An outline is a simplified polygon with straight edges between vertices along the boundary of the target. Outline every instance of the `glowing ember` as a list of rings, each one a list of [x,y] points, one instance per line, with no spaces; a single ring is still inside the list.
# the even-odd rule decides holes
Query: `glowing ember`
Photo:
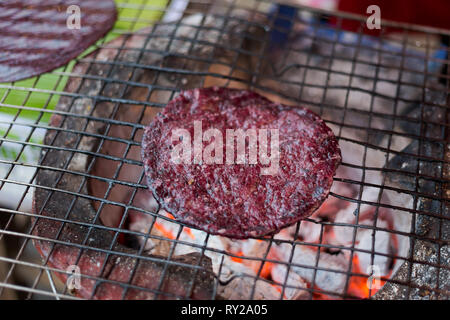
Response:
[[[382,279],[371,278],[365,275],[360,276],[354,276],[350,277],[348,293],[352,296],[359,298],[364,299],[368,298],[373,295],[384,285],[385,281],[381,280]],[[354,273],[363,274],[362,270],[361,272],[358,256],[353,256],[352,272]]]
[[[313,220],[301,222],[297,240],[294,236],[298,227],[292,226],[281,231],[273,238],[287,241],[279,244],[275,242],[269,247],[269,241],[259,239],[235,240],[218,236],[210,236],[206,247],[216,249],[220,252],[206,250],[205,254],[212,259],[214,272],[218,272],[221,262],[224,281],[233,275],[246,275],[254,278],[236,278],[242,282],[233,286],[245,292],[237,295],[230,289],[220,291],[227,298],[249,298],[244,295],[251,293],[255,278],[265,279],[269,282],[256,287],[266,292],[254,292],[259,297],[279,299],[283,292],[283,299],[308,299],[312,296],[308,289],[314,281],[312,299],[335,299],[344,296],[363,299],[368,298],[377,292],[385,282],[378,279],[372,279],[372,289],[369,289],[370,270],[365,267],[373,261],[379,264],[378,271],[383,271],[378,277],[389,277],[392,271],[392,261],[387,257],[378,258],[359,250],[373,251],[388,254],[397,250],[396,237],[390,233],[376,230],[375,249],[371,250],[372,228],[357,228],[354,245],[355,249],[349,270],[350,250],[332,250],[323,245],[351,247],[354,227],[346,227],[345,222],[353,226],[356,222],[349,202],[330,197],[312,217]],[[203,246],[206,238],[206,232],[181,226],[166,219],[155,219],[150,215],[142,214],[134,220],[140,223],[131,224],[130,229],[136,228],[136,232],[146,230],[154,223],[151,234]],[[361,207],[358,224],[362,225],[373,226],[375,212],[372,207]],[[392,229],[392,223],[388,212],[381,212],[377,218],[377,227]],[[149,246],[149,252],[168,255],[169,245],[164,246],[164,240]],[[195,247],[183,244],[175,244],[175,254],[183,254],[195,251]],[[167,218],[174,219],[169,213],[161,211]],[[343,193],[352,196],[351,190],[344,190]],[[314,271],[318,257],[318,270]],[[348,271],[353,275],[347,280]],[[276,289],[267,294],[268,288]],[[338,222],[344,225],[336,225],[331,222]],[[291,266],[287,268],[290,258]],[[368,196],[374,197],[369,191]],[[141,227],[147,223],[147,228]],[[294,239],[297,244],[293,247]],[[143,218],[146,222],[142,223]]]
[[[236,257],[232,256],[230,256],[231,260],[235,262],[242,263],[243,261],[243,259],[241,258]],[[243,254],[244,253],[240,252],[236,254],[239,256],[243,256]]]
[[[390,257],[395,256],[398,250],[398,240],[396,235],[389,230],[395,230],[393,211],[370,204],[380,202],[379,189],[364,186],[360,192],[358,185],[341,182],[339,180],[334,183],[331,191],[340,197],[330,196],[316,212],[307,220],[282,230],[273,237],[275,241],[259,239],[235,240],[219,236],[209,235],[197,229],[180,226],[169,212],[160,209],[159,214],[169,219],[156,218],[152,215],[134,211],[127,228],[146,234],[150,231],[150,237],[137,237],[138,242],[143,245],[145,240],[145,251],[167,257],[174,246],[174,256],[202,250],[212,261],[213,271],[217,273],[223,285],[219,285],[218,294],[225,299],[250,299],[253,292],[255,299],[338,299],[343,297],[365,299],[375,294],[385,283],[380,278],[390,278],[394,262]],[[150,212],[156,212],[159,207],[148,191],[143,191],[137,195],[133,204]],[[356,180],[360,179],[359,173],[346,168],[340,168],[337,174],[340,179]],[[369,179],[378,183],[382,176],[372,174]],[[162,238],[180,240],[176,243],[158,239]],[[344,154],[350,154],[342,143]],[[359,199],[363,201],[347,201],[344,199]],[[371,290],[368,279],[372,280]],[[390,201],[383,195],[384,201]],[[152,235],[160,237],[155,240]]]
[[[175,239],[175,237],[172,232],[168,230],[161,224],[157,222],[154,223],[154,228],[159,231],[166,237],[169,239]]]

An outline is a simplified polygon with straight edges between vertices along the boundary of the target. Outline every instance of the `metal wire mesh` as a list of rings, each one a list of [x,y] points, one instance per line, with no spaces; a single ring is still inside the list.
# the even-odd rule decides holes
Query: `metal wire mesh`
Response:
[[[0,274],[0,295],[24,298],[77,298],[55,275],[68,272],[49,263],[50,253],[38,259],[31,241],[45,241],[51,244],[51,253],[57,244],[76,249],[76,259],[71,263],[78,266],[86,250],[104,254],[98,261],[97,275],[81,274],[82,278],[93,280],[92,299],[106,283],[121,288],[120,296],[125,299],[130,292],[151,292],[153,298],[169,297],[188,298],[192,296],[196,279],[205,268],[202,262],[211,252],[222,256],[210,299],[216,299],[218,288],[239,277],[252,280],[250,298],[254,298],[259,282],[277,286],[281,300],[291,287],[286,276],[282,283],[263,275],[265,264],[281,264],[291,268],[300,267],[313,270],[311,284],[300,289],[308,293],[308,298],[317,298],[319,294],[342,298],[356,298],[349,290],[353,278],[367,279],[367,274],[353,268],[354,253],[365,252],[374,260],[376,256],[383,256],[397,262],[405,272],[405,277],[382,276],[387,285],[401,286],[404,298],[413,298],[426,291],[444,299],[449,296],[448,278],[450,267],[447,260],[449,218],[448,209],[448,98],[450,77],[448,73],[448,49],[441,46],[441,39],[450,36],[449,31],[384,22],[378,47],[367,45],[363,19],[355,16],[300,7],[295,16],[267,15],[273,4],[261,0],[242,3],[237,1],[220,2],[192,1],[183,14],[201,12],[210,14],[222,24],[209,25],[204,14],[197,25],[189,25],[184,19],[169,23],[169,32],[160,33],[161,23],[137,32],[142,39],[141,46],[130,46],[131,31],[112,30],[123,37],[109,43],[101,41],[95,47],[114,51],[114,59],[105,59],[97,52],[77,59],[76,63],[85,67],[83,74],[68,68],[51,73],[59,79],[52,90],[39,89],[40,77],[35,78],[31,87],[15,84],[1,84],[0,110],[8,110],[11,116],[0,139],[0,147],[16,145],[14,157],[0,160],[5,169],[0,181],[0,193],[11,186],[19,196],[13,206],[1,208],[0,241],[7,244],[7,252],[0,253],[0,262],[6,272]],[[376,208],[373,225],[360,224],[358,213],[353,223],[305,220],[320,225],[319,242],[311,242],[298,239],[304,222],[296,224],[292,241],[274,236],[259,238],[266,245],[261,256],[246,256],[215,248],[208,233],[200,243],[185,241],[180,237],[189,227],[160,214],[160,206],[150,211],[136,205],[135,200],[140,191],[147,189],[140,159],[129,155],[140,147],[139,133],[148,121],[147,114],[165,106],[186,84],[208,85],[212,78],[225,86],[242,84],[298,104],[306,104],[321,114],[334,129],[340,141],[361,146],[362,164],[343,162],[342,166],[361,172],[360,180],[336,176],[335,182],[356,186],[357,194],[351,197],[333,191],[330,196],[357,205],[357,211],[366,204]],[[302,35],[312,46],[296,48],[294,42],[288,43],[279,57],[282,68],[266,74],[265,63],[275,49],[270,45],[273,31],[291,34],[295,29],[284,30],[275,23],[279,18],[310,30]],[[357,233],[362,229],[387,232],[407,239],[409,249],[406,255],[375,252],[375,236],[370,250],[357,248]],[[179,225],[174,238],[151,232],[159,220],[153,219],[146,233],[127,229],[127,218],[131,212],[139,212]],[[172,265],[194,270],[192,278],[183,295],[168,293],[163,286]],[[237,274],[225,281],[220,279],[224,257],[259,262],[255,275]],[[163,265],[157,285],[150,289],[134,282],[140,261],[154,261]],[[388,229],[377,225],[379,210],[396,210],[410,216],[409,231]],[[319,272],[328,271],[345,276],[344,291],[338,292],[318,288],[316,282]],[[349,263],[343,271],[319,264],[323,251],[348,251]],[[332,245],[321,240],[330,227],[351,227],[351,245]],[[360,26],[354,42],[344,42],[337,31],[331,38],[320,33],[326,29],[341,31],[344,20],[358,21]],[[116,279],[106,275],[111,272],[108,260],[128,257],[134,262],[126,278]],[[153,22],[139,19],[144,10],[161,10],[142,1],[142,5],[122,4],[118,9],[136,8],[136,18],[118,16],[133,30],[135,25]],[[298,246],[317,247],[314,265],[304,265],[293,261]],[[201,256],[193,265],[175,259],[176,248],[184,245],[195,248]],[[170,243],[168,256],[145,255],[145,243],[158,240]],[[43,237],[36,232],[37,224],[46,220],[61,222],[54,238]],[[118,251],[115,246],[125,237],[144,238],[144,243],[135,250]],[[367,93],[368,109],[355,109],[348,104],[354,91]],[[95,215],[85,220],[73,215],[81,201],[92,202]],[[101,214],[108,210],[121,210],[123,214],[115,227],[102,224]],[[108,246],[102,249],[91,245],[91,238],[102,230],[113,235]],[[291,247],[286,262],[270,257],[271,248],[284,243]],[[73,241],[62,233],[68,225],[86,230],[84,238]],[[57,196],[68,198],[70,205],[57,207],[61,215],[46,214]],[[432,259],[418,257],[423,242],[437,248]],[[377,86],[379,80],[396,86],[395,95],[382,94]],[[344,91],[342,104],[331,104],[326,95],[335,90]],[[364,187],[373,187],[380,191],[375,201],[363,200]],[[26,104],[35,93],[46,97],[41,109]],[[239,32],[233,33],[233,46],[223,45],[231,24],[239,25]],[[375,80],[371,89],[355,88],[352,81],[356,79]],[[383,99],[393,106],[389,115],[377,109],[375,99]],[[45,200],[33,210],[29,204],[33,192],[41,192]],[[81,89],[89,81],[99,83],[101,94],[92,94]],[[308,71],[324,73],[325,83],[309,83]],[[349,76],[348,87],[337,87],[331,83],[333,76]],[[417,148],[399,149],[393,142],[398,138],[408,139]],[[378,167],[366,164],[378,151],[383,154],[384,163]],[[435,275],[430,282],[421,282],[420,268],[429,268]],[[53,172],[51,184],[37,183],[36,178],[42,172]],[[51,109],[51,100],[60,98],[67,102],[68,109]],[[410,183],[412,187],[388,183],[390,174]],[[402,85],[420,93],[418,99],[402,95]],[[23,159],[26,152],[42,152],[39,162]],[[88,112],[79,112],[79,102],[88,98],[92,105]],[[87,158],[85,170],[74,169],[73,163],[81,157]],[[423,219],[438,226],[430,232],[421,232]],[[20,103],[8,104],[8,97],[19,92],[24,95]],[[415,113],[401,113],[398,109],[407,104],[416,104]],[[302,53],[306,59],[302,63],[290,60],[289,53]],[[113,169],[108,175],[98,173],[95,169],[100,163]],[[396,57],[401,64],[387,66],[383,55]],[[185,52],[170,52],[176,42],[185,42]],[[63,91],[60,85],[75,79],[78,87]],[[351,64],[350,70],[335,69],[335,60]],[[27,133],[17,139],[9,133],[22,126]],[[374,69],[374,74],[358,74],[360,64]],[[346,57],[338,56],[336,52],[341,45],[353,53]],[[320,89],[319,100],[309,99],[306,91]],[[367,180],[373,172],[384,174],[380,183]],[[396,79],[384,78],[386,68],[398,71]],[[25,179],[20,179],[14,174],[26,168],[32,173]],[[34,121],[20,120],[23,112],[34,112]],[[64,181],[74,178],[77,184],[69,189],[61,187]],[[365,50],[377,57],[376,64],[363,58]],[[310,61],[321,55],[329,64],[316,65]],[[413,201],[411,206],[405,206],[396,197],[402,195]],[[367,121],[353,124],[347,120],[355,114]],[[128,179],[126,170],[138,170],[137,180]],[[361,133],[361,139],[346,135],[347,128]],[[387,136],[385,145],[374,143],[376,135]],[[254,68],[240,64],[242,56],[254,62]],[[207,31],[216,33],[213,41],[206,40],[202,33]],[[121,59],[123,52],[132,52],[135,61]],[[163,39],[166,46],[146,46],[157,39]],[[145,61],[146,54],[159,57],[152,65]],[[152,73],[145,81],[136,74],[143,70]],[[408,158],[407,166],[395,165],[395,159]],[[126,199],[118,200],[114,195],[125,191],[130,193]],[[190,28],[189,36],[178,36],[182,27]],[[382,41],[394,42],[396,50],[381,45]],[[88,139],[96,143],[87,150],[82,143]],[[326,45],[329,50],[317,52],[310,48]],[[44,141],[40,141],[43,129],[51,132]],[[95,190],[88,188],[94,180],[102,187]],[[199,54],[199,47],[211,47],[207,54]],[[390,29],[397,29],[396,38],[386,35]],[[286,76],[293,70],[299,71],[294,80]],[[382,201],[383,192],[391,196],[391,202]],[[217,52],[225,52],[226,60],[217,58]],[[101,125],[101,131],[89,130],[93,125]],[[411,83],[405,73],[420,81]],[[119,129],[126,132],[125,137],[114,133]],[[118,152],[105,153],[107,145]],[[126,77],[116,78],[118,68]],[[389,123],[388,127],[375,126],[380,122]],[[440,50],[447,54],[443,57],[434,54]],[[340,110],[327,119],[330,110]],[[27,281],[19,280],[22,274],[27,274]],[[429,94],[438,95],[440,99],[430,99]],[[246,46],[250,41],[255,49],[251,50]],[[107,109],[103,103],[109,103],[113,109]],[[122,116],[130,111],[132,118]],[[47,123],[49,115],[56,119]],[[334,24],[327,23],[331,18],[336,20]],[[220,72],[212,67],[219,64]],[[67,146],[60,142],[69,139]],[[98,74],[89,70],[103,70]]]

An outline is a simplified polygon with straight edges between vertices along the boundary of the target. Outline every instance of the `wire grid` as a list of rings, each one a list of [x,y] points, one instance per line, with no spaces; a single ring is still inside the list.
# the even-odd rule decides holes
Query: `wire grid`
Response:
[[[144,211],[133,205],[133,201],[138,191],[147,188],[142,171],[138,182],[123,181],[119,177],[120,170],[127,164],[138,166],[143,166],[140,161],[127,158],[128,153],[132,147],[139,147],[139,142],[135,141],[136,133],[143,128],[141,121],[144,116],[145,108],[163,108],[165,103],[151,101],[151,96],[155,91],[160,90],[169,92],[169,100],[175,96],[182,86],[182,76],[176,78],[174,86],[159,85],[158,79],[162,74],[177,75],[194,75],[202,78],[201,83],[204,84],[206,76],[211,76],[223,79],[226,85],[233,81],[243,82],[234,76],[234,71],[241,71],[249,75],[252,88],[265,90],[288,99],[294,99],[299,103],[305,103],[312,105],[311,101],[304,101],[303,96],[304,88],[310,86],[306,81],[306,74],[298,84],[300,88],[297,97],[290,97],[283,94],[270,87],[261,86],[257,80],[260,75],[262,65],[269,53],[270,31],[278,29],[274,24],[274,17],[270,18],[263,25],[250,19],[246,21],[231,14],[237,9],[243,7],[243,4],[235,1],[221,3],[222,9],[220,13],[214,13],[216,17],[229,21],[238,21],[246,26],[247,32],[252,25],[267,30],[262,38],[252,39],[261,43],[259,52],[249,52],[242,49],[226,49],[234,52],[234,59],[229,63],[220,62],[229,68],[229,75],[224,75],[206,71],[186,70],[187,60],[199,61],[211,65],[218,62],[212,53],[209,58],[197,57],[193,52],[194,46],[198,44],[199,32],[205,28],[203,18],[200,24],[196,26],[191,38],[182,40],[190,42],[189,53],[184,56],[185,62],[180,66],[155,66],[141,65],[138,58],[136,63],[127,65],[117,59],[110,61],[99,61],[96,56],[76,59],[80,62],[89,63],[89,68],[97,64],[105,64],[109,66],[111,73],[114,66],[123,65],[133,70],[128,79],[112,79],[110,72],[101,77],[103,86],[113,83],[119,83],[124,84],[123,89],[113,98],[101,96],[91,97],[98,103],[105,101],[114,103],[114,109],[111,117],[105,118],[94,117],[94,112],[99,105],[94,105],[88,116],[80,115],[72,111],[66,112],[47,109],[48,103],[53,96],[68,97],[74,99],[87,97],[75,91],[71,92],[59,91],[55,89],[44,91],[49,94],[47,104],[39,111],[39,115],[34,123],[21,124],[19,117],[21,112],[25,110],[36,110],[25,105],[32,92],[43,92],[36,88],[21,88],[14,85],[0,85],[7,90],[0,101],[0,107],[18,111],[9,125],[8,131],[1,137],[0,145],[6,142],[20,144],[20,151],[14,161],[1,160],[1,163],[10,165],[9,171],[0,181],[0,190],[7,184],[17,184],[25,187],[19,202],[16,208],[6,208],[1,210],[10,215],[0,232],[0,240],[7,238],[14,238],[17,242],[18,250],[13,258],[0,256],[0,261],[7,263],[9,267],[4,279],[0,279],[0,295],[5,288],[25,292],[27,298],[46,296],[71,299],[75,298],[68,290],[67,285],[62,285],[62,290],[58,292],[54,284],[55,278],[51,272],[67,272],[63,270],[59,270],[48,265],[47,259],[41,262],[30,262],[24,256],[26,250],[32,240],[47,240],[53,243],[84,249],[97,250],[103,252],[108,256],[113,255],[126,256],[143,260],[153,260],[165,263],[163,274],[156,290],[135,286],[131,283],[136,267],[131,271],[129,281],[124,283],[105,279],[100,277],[81,275],[95,281],[97,286],[106,282],[110,282],[125,288],[121,296],[126,297],[128,290],[133,289],[148,291],[155,293],[155,298],[162,296],[177,297],[162,291],[162,285],[170,265],[180,265],[198,271],[202,270],[200,259],[197,266],[185,265],[174,260],[174,253],[176,245],[191,245],[200,250],[203,258],[206,252],[217,252],[237,258],[261,261],[262,263],[256,276],[244,275],[255,279],[252,291],[252,298],[255,291],[257,280],[272,283],[276,283],[260,276],[265,263],[281,263],[269,258],[268,254],[275,241],[273,237],[259,239],[269,244],[263,258],[257,258],[237,256],[228,252],[217,250],[208,244],[209,236],[206,236],[202,245],[191,244],[180,240],[180,236],[186,226],[182,223],[178,223],[180,227],[175,240],[151,235],[152,225],[148,233],[143,234],[125,229],[126,218],[130,210]],[[423,288],[412,282],[414,264],[422,264],[432,266],[440,272],[448,272],[450,266],[439,264],[440,259],[439,255],[436,263],[416,260],[413,255],[416,239],[436,243],[441,246],[447,243],[441,236],[442,225],[449,220],[445,213],[448,198],[445,193],[445,184],[448,183],[448,177],[444,174],[449,162],[445,157],[445,149],[447,141],[448,125],[448,115],[447,106],[437,104],[432,106],[444,109],[445,117],[439,122],[428,121],[425,117],[424,105],[430,105],[425,96],[428,89],[430,78],[440,78],[445,84],[445,97],[448,102],[449,83],[450,76],[446,74],[438,74],[428,71],[427,66],[428,62],[437,62],[448,66],[448,58],[440,59],[432,57],[431,53],[436,49],[429,39],[435,36],[448,36],[450,33],[434,29],[400,25],[393,23],[386,26],[401,28],[401,39],[397,41],[401,46],[402,63],[408,55],[409,46],[408,37],[413,33],[420,32],[425,38],[425,61],[424,81],[423,85],[417,88],[423,92],[421,104],[421,115],[419,119],[397,114],[396,106],[398,102],[405,99],[397,95],[393,100],[394,106],[393,121],[401,121],[419,124],[421,131],[418,135],[390,130],[375,129],[370,126],[362,129],[368,130],[372,133],[382,133],[394,137],[403,135],[418,142],[420,151],[423,143],[434,142],[442,146],[443,151],[439,157],[424,153],[412,154],[391,149],[391,138],[386,148],[382,148],[388,155],[406,155],[417,160],[416,171],[412,174],[399,168],[371,168],[364,165],[356,167],[362,171],[363,177],[361,181],[348,180],[344,181],[355,185],[360,189],[356,199],[341,196],[333,193],[331,197],[337,197],[350,202],[358,202],[358,209],[363,204],[370,204],[376,207],[375,220],[374,225],[369,229],[386,231],[377,227],[378,208],[389,208],[407,212],[412,215],[411,229],[408,233],[391,230],[387,230],[388,232],[403,236],[407,236],[410,240],[410,251],[407,257],[402,257],[392,254],[375,253],[372,244],[372,250],[367,252],[374,258],[375,254],[409,262],[408,280],[402,281],[385,278],[385,281],[408,287],[406,298],[410,297],[410,291],[415,288]],[[58,219],[40,216],[41,211],[33,213],[21,209],[22,204],[25,200],[27,194],[34,189],[45,189],[51,193],[58,192],[64,192],[69,196],[73,196],[72,206],[63,210],[66,210],[65,218],[59,220],[65,224],[74,224],[83,225],[89,228],[88,235],[100,229],[111,231],[114,235],[113,240],[108,250],[89,247],[87,236],[81,244],[71,243],[57,239],[50,239],[42,238],[33,234],[37,222],[41,219]],[[77,147],[83,137],[94,137],[100,141],[94,151],[87,151],[76,148],[70,149],[53,145],[57,135],[53,138],[52,143],[44,144],[31,141],[36,129],[49,129],[59,132],[68,131],[62,128],[62,123],[57,126],[40,122],[45,114],[60,115],[64,121],[71,116],[86,120],[84,130],[72,130],[77,136]],[[413,176],[415,183],[414,191],[385,185],[385,179],[381,185],[374,185],[381,190],[377,202],[366,203],[362,199],[363,186],[371,185],[364,180],[365,173],[372,170],[383,172],[394,172]],[[144,245],[134,253],[117,252],[114,247],[121,234],[132,234],[145,237],[146,241],[150,239],[163,239],[172,243],[169,256],[163,259],[144,255]],[[45,169],[60,172],[60,179],[66,173],[83,177],[77,193],[69,192],[58,188],[59,180],[55,181],[54,186],[45,188],[36,184],[35,179],[38,171]],[[356,223],[344,225],[353,227],[353,240],[351,246],[342,246],[332,245],[321,243],[325,226],[333,226],[333,222],[320,221],[321,226],[320,243],[310,243],[298,240],[294,241],[276,240],[277,244],[284,241],[292,245],[289,261],[285,263],[289,269],[297,265],[292,262],[295,246],[300,245],[306,245],[321,248],[350,251],[350,262],[352,260],[354,253],[360,249],[355,248],[357,229],[369,227],[359,225],[358,216]],[[34,148],[45,151],[54,150],[66,151],[71,153],[70,159],[60,168],[49,167],[43,164],[46,154],[36,163],[29,163],[21,161],[21,156],[26,148]],[[325,100],[325,93],[329,86],[325,86],[322,102],[316,105],[320,108],[321,113],[328,108],[343,108],[343,118],[326,122],[339,126],[339,131],[337,135],[340,141],[347,140],[364,146],[363,164],[365,164],[368,150],[381,148],[368,142],[363,142],[354,140],[341,136],[341,130],[347,126],[344,120],[346,112],[352,112],[356,110],[348,110],[347,104],[351,87],[347,88],[346,100],[344,106],[326,105]],[[95,220],[89,223],[70,220],[70,213],[74,205],[79,198],[83,198],[99,203],[96,213]],[[314,284],[318,270],[344,273],[347,279],[344,294],[339,294],[335,292],[319,291],[322,293],[344,298],[355,298],[347,293],[350,276],[368,277],[366,275],[352,270],[351,263],[345,272],[319,267],[320,250],[317,250],[317,255],[315,267],[300,265],[301,267],[314,269],[314,275],[311,287],[306,289],[311,295],[317,291]],[[440,224],[439,233],[436,237],[430,237],[417,234],[415,229],[418,215],[424,215],[439,219]],[[123,207],[124,213],[119,226],[114,228],[101,225],[99,218],[101,210],[108,205]],[[396,191],[410,195],[414,198],[413,208],[406,208],[392,204],[381,203],[381,195],[384,190]],[[38,271],[32,285],[23,285],[10,283],[17,266],[26,267]],[[108,159],[119,163],[112,179],[95,175],[92,170],[99,159]],[[117,120],[117,114],[122,104],[137,105],[143,105],[144,107],[135,122]],[[89,183],[90,178],[106,182],[108,186],[103,197],[98,197],[81,193],[82,188]],[[109,196],[115,185],[123,185],[133,189],[130,199],[125,203],[110,200]],[[125,151],[121,157],[110,156],[100,153],[102,146],[107,140],[125,144]],[[68,167],[69,161],[78,154],[83,154],[91,157],[86,172],[73,171]],[[258,13],[266,14],[271,2],[265,1],[252,1],[245,4],[244,11],[249,12],[251,17]],[[38,169],[27,182],[15,181],[9,177],[13,171],[20,166]],[[139,68],[148,68],[156,74],[151,84],[138,82],[133,79],[133,73]],[[3,102],[13,89],[27,92],[26,97],[21,105],[8,105]],[[14,126],[21,125],[31,127],[30,132],[25,139],[15,140],[8,137],[8,132]],[[421,191],[421,185],[422,180],[430,180],[440,185],[440,195],[435,196]],[[127,89],[138,87],[148,89],[145,101],[139,101],[131,99],[126,96]],[[240,54],[245,54],[257,59],[257,69],[250,70],[238,65],[238,58]],[[131,129],[129,139],[119,139],[109,134],[111,128],[116,125],[124,126]],[[294,22],[311,25],[314,31],[312,37],[317,41],[328,41],[318,37],[317,32],[321,27],[320,23],[315,24],[308,20],[304,20],[304,16],[298,15],[294,18]],[[439,202],[439,208],[436,213],[423,210],[418,203],[424,198]],[[86,132],[89,121],[98,121],[104,123],[106,127],[104,133],[94,134]],[[64,77],[80,78],[83,82],[93,77],[89,75],[81,75],[65,70],[61,72],[52,72],[59,77],[59,81],[63,81]],[[440,137],[426,137],[426,127],[431,124],[441,127],[445,134]],[[421,163],[433,163],[439,170],[439,175],[435,176],[424,174],[421,169]],[[15,231],[14,218],[19,216],[27,219],[29,223],[24,230]],[[197,2],[191,0],[191,7],[199,6],[207,12],[219,4],[201,1]],[[337,20],[335,28],[339,30],[344,19],[359,20],[350,14],[333,14]],[[355,46],[356,52],[354,56],[349,59],[355,67],[359,63],[368,63],[358,59],[358,50],[365,47],[361,40]],[[300,12],[323,18],[328,13],[318,10],[302,7]],[[437,276],[437,283],[426,286],[426,289],[442,294],[449,293],[440,289],[439,281],[441,277]],[[359,111],[368,115],[370,124],[373,118],[386,116],[373,110],[373,98],[370,111]],[[177,39],[176,32],[184,22],[176,21],[173,33],[169,35],[169,42],[168,49],[173,40]],[[143,52],[143,48],[125,48],[125,39],[119,48],[119,52],[126,50],[137,50],[141,56]],[[39,286],[47,277],[50,281],[50,288],[40,290]],[[329,75],[335,73],[330,64],[321,68]],[[194,286],[194,280],[188,286],[187,295],[177,298],[185,298],[190,296]],[[155,10],[153,6],[144,3],[138,7],[142,10]],[[251,35],[244,31],[239,37],[243,43]],[[332,50],[329,57],[333,57],[336,44],[338,41],[336,37],[332,42]],[[402,64],[398,68],[401,75],[404,71],[417,72],[414,70],[409,70]],[[210,298],[214,299],[220,281],[216,277],[214,293]],[[223,28],[218,29],[219,39],[223,37],[226,30],[224,23]],[[132,24],[142,22],[138,16],[134,19],[125,19]],[[299,222],[296,227],[295,238],[296,240],[303,223]],[[150,33],[144,34],[148,42],[154,34],[155,26]],[[286,280],[282,287],[281,297],[289,286]],[[362,30],[365,22],[361,19],[361,24],[358,33],[362,40]],[[356,75],[354,66],[349,77],[365,77],[360,75]],[[158,213],[160,208],[155,212],[145,212],[163,219]],[[98,48],[109,48],[108,44],[100,42]],[[216,43],[208,43],[219,50],[223,48]],[[396,80],[398,85],[403,84],[401,76]],[[342,166],[354,167],[356,166],[349,163],[343,163]],[[381,38],[385,37],[386,27],[382,31]],[[383,48],[378,48],[379,53],[386,53]],[[375,78],[379,77],[379,71],[377,67]],[[104,262],[101,268],[102,274],[106,265]],[[132,34],[124,32],[125,38]],[[386,164],[391,157],[387,156]],[[334,180],[342,181],[339,177]],[[123,7],[135,6],[131,4]],[[312,56],[309,52],[308,59]],[[30,223],[31,218],[36,218]],[[283,84],[282,80],[276,80]],[[38,76],[36,83],[40,80]],[[77,261],[81,258],[79,254]],[[93,290],[91,297],[95,294]],[[290,16],[285,19],[292,19]],[[291,48],[286,50],[295,50]]]

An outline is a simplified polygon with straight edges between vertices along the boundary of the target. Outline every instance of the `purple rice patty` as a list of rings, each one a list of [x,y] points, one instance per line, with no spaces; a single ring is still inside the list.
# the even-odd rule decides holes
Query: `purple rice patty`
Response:
[[[318,115],[302,107],[292,107],[272,102],[256,93],[249,91],[215,87],[182,91],[178,97],[169,102],[163,111],[159,113],[145,129],[142,144],[142,154],[148,185],[163,208],[172,214],[177,220],[210,233],[240,239],[265,235],[273,233],[311,215],[327,197],[333,181],[333,177],[341,159],[340,149],[336,138],[331,130]],[[226,129],[279,129],[279,169],[276,175],[261,175],[260,170],[268,165],[256,164],[225,164],[225,142],[224,140],[223,164],[175,164],[171,158],[173,146],[171,136],[174,129],[184,128],[190,132],[193,141],[193,128],[195,120],[202,120],[203,133],[209,128],[215,128],[221,131],[224,138]],[[203,150],[210,142],[203,142]]]

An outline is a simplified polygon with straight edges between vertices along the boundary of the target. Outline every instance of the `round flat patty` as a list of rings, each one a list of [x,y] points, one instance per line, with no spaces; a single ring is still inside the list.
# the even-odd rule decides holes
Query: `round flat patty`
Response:
[[[0,82],[11,82],[35,76],[52,70],[65,64],[80,54],[112,28],[117,16],[115,4],[112,0],[101,1],[95,0],[6,0],[0,2]],[[75,22],[79,12],[79,30]]]
[[[292,107],[272,102],[254,92],[224,88],[214,87],[183,91],[164,108],[145,129],[142,144],[142,154],[148,185],[163,208],[175,216],[177,220],[211,233],[240,239],[270,234],[311,215],[327,197],[337,168],[341,160],[340,150],[336,138],[331,130],[318,115],[302,107]],[[261,164],[259,153],[257,164],[226,164],[226,129],[274,129],[278,129],[279,143],[279,165],[275,174],[261,174],[261,169],[269,167],[267,163]],[[219,129],[223,137],[223,163],[219,164],[194,163],[192,150],[190,163],[177,163],[172,159],[173,148],[183,141],[171,138],[174,130],[185,129],[189,131],[192,145],[194,141],[194,121],[201,121],[202,133],[211,128]],[[216,142],[204,138],[202,151],[206,152],[207,146]],[[267,151],[275,141],[270,133],[268,137]],[[234,153],[238,154],[236,142]],[[247,146],[252,142],[247,138]],[[211,155],[217,155],[209,150]]]

